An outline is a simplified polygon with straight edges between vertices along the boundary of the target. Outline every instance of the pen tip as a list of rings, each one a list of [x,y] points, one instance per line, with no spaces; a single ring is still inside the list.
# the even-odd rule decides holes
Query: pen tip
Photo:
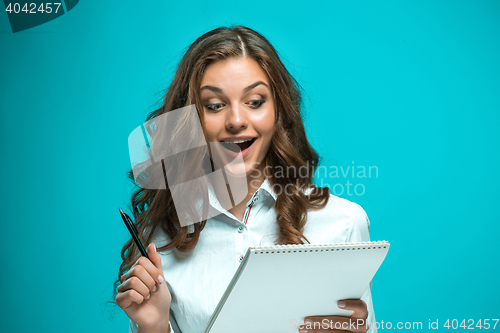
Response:
[[[122,208],[121,210],[121,206],[119,209],[120,213],[123,213]]]

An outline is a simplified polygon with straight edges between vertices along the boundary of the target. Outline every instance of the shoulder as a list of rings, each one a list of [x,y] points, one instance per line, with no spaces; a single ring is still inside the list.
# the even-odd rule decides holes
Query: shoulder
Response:
[[[335,226],[335,230],[342,230],[344,235],[343,239],[347,242],[356,242],[369,241],[370,239],[369,234],[370,222],[364,209],[358,204],[347,199],[341,198],[330,193],[328,203],[324,208],[317,210],[308,212],[308,221],[306,225],[311,222],[314,225],[321,221],[321,224],[327,224],[323,227]]]

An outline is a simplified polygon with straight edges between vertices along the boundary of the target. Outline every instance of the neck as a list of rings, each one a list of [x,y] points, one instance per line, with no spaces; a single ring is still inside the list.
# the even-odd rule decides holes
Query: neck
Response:
[[[221,198],[227,198],[227,193],[232,193],[230,188],[223,177],[224,176],[215,176],[215,184],[213,184],[214,191],[222,207],[231,213],[241,221],[243,217],[244,213],[246,209],[246,203],[250,200],[253,195],[260,187],[265,180],[265,176],[263,172],[258,172],[261,170],[254,170],[246,176],[246,178],[248,191],[245,198],[240,202],[234,202],[234,199],[231,198],[230,202],[227,202],[227,200],[221,200]]]

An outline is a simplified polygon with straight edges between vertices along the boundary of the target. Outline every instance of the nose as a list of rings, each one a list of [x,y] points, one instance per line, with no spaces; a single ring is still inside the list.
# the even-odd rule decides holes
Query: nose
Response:
[[[247,117],[246,112],[243,108],[238,105],[236,105],[231,107],[227,115],[226,122],[226,127],[229,131],[236,132],[240,131],[241,129],[245,129],[248,125],[248,121]]]

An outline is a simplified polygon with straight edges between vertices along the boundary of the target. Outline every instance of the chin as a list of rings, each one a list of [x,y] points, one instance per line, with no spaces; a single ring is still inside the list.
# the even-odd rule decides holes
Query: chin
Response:
[[[258,164],[258,162],[256,161],[247,161],[249,162],[245,162],[245,171],[247,175],[247,176],[253,173],[254,171],[257,175],[261,176],[263,172],[261,169],[262,168],[257,168]],[[265,162],[263,160],[259,165]]]
[[[254,170],[252,166],[254,165],[252,164],[248,165],[245,165],[245,172],[248,177]]]

